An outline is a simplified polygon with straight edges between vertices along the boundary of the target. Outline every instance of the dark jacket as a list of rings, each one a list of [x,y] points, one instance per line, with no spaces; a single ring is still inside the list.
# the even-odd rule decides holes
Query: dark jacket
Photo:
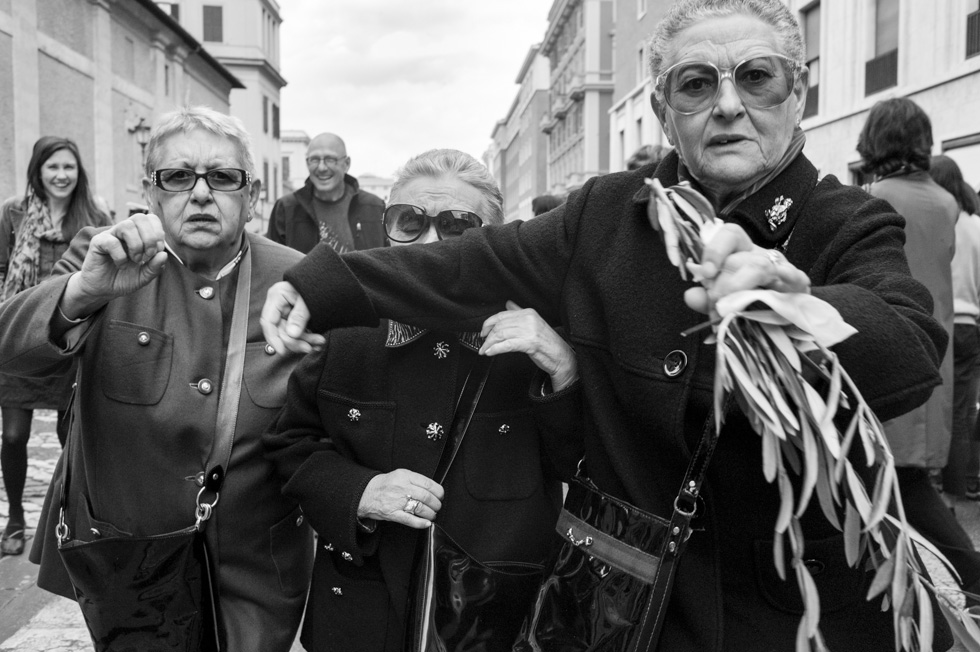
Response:
[[[651,167],[592,179],[557,209],[532,221],[471,230],[459,238],[429,245],[338,255],[321,246],[285,275],[302,293],[314,318],[312,328],[374,323],[379,316],[461,330],[471,329],[508,299],[537,309],[545,319],[560,321],[576,350],[585,398],[585,448],[589,471],[599,487],[654,513],[667,516],[711,404],[715,347],[704,343],[707,328],[685,338],[680,333],[706,319],[686,307],[682,295],[693,283],[682,281],[646,216],[649,192],[642,179],[654,172]],[[859,332],[834,349],[872,408],[885,420],[924,402],[939,381],[937,366],[946,345],[945,331],[931,318],[931,297],[909,274],[903,251],[903,220],[885,203],[828,175],[818,182],[816,169],[801,155],[771,182],[743,201],[730,216],[762,247],[786,243],[788,260],[811,276],[813,294],[831,303]],[[729,412],[702,493],[706,505],[679,566],[661,643],[670,652],[792,650],[802,608],[795,580],[781,581],[774,570],[772,534],[779,504],[778,491],[763,478],[760,439],[741,412]],[[825,570],[815,576],[822,605],[821,629],[830,649],[856,651],[893,649],[892,614],[864,600],[870,576],[846,566],[842,539],[813,502],[802,520],[807,555]],[[655,172],[664,185],[676,184],[678,157],[672,152]],[[785,222],[771,232],[766,212],[792,198]],[[688,360],[677,376],[665,374],[666,358]]]
[[[159,276],[139,290],[113,300],[92,316],[66,351],[49,341],[49,324],[70,275],[80,267],[94,231],[86,228],[75,239],[50,279],[10,299],[0,309],[0,370],[20,375],[43,376],[65,370],[77,359],[79,370],[73,425],[70,435],[72,471],[67,522],[78,540],[118,531],[139,536],[165,533],[193,525],[198,488],[193,478],[203,470],[213,441],[225,354],[223,335],[234,301],[238,270],[215,283],[171,259]],[[312,565],[312,537],[296,501],[282,496],[270,463],[264,459],[260,436],[284,403],[288,376],[301,356],[268,353],[258,321],[266,291],[301,254],[248,233],[252,267],[243,379],[233,449],[219,502],[205,532],[216,559],[221,610],[230,650],[264,652],[290,650],[300,620]],[[55,539],[61,476],[59,464],[43,507],[31,559],[41,565],[37,585],[66,597],[74,597]],[[209,379],[211,390],[198,383]]]
[[[320,240],[318,223],[313,205],[313,185],[308,177],[303,187],[278,199],[273,207],[266,236],[278,243],[286,245],[307,254]],[[356,250],[385,246],[387,242],[382,221],[384,202],[374,194],[360,190],[357,180],[349,175],[345,175],[345,183],[355,191],[349,207],[348,218]]]
[[[463,379],[477,357],[472,344],[451,333],[428,332],[399,347],[386,347],[387,324],[375,329],[357,328],[332,331],[324,351],[306,357],[291,376],[286,406],[264,439],[269,457],[275,462],[287,496],[297,499],[320,538],[301,641],[310,652],[401,652],[404,646],[406,611],[413,560],[420,531],[382,520],[373,534],[366,533],[356,520],[358,504],[368,482],[376,475],[404,467],[432,478],[449,433],[455,401]],[[576,444],[579,384],[545,397],[531,398],[531,386],[541,381],[532,362],[523,353],[497,356],[469,431],[445,482],[443,505],[436,520],[465,550],[481,561],[516,561],[542,565],[555,546],[554,528],[561,502],[560,478],[573,474],[581,446]],[[426,431],[428,424],[442,425],[447,437],[430,440]]]

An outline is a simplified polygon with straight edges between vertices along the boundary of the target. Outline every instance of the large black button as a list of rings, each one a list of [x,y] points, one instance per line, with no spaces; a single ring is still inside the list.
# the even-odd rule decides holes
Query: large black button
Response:
[[[673,350],[665,357],[663,367],[664,373],[669,377],[673,377],[677,376],[683,372],[687,365],[688,360],[686,354],[680,350]]]

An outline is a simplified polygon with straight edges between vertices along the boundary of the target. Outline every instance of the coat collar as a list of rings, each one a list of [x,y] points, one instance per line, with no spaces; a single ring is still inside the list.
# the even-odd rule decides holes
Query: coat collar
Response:
[[[743,200],[724,220],[737,224],[746,230],[750,237],[757,245],[768,248],[784,245],[795,227],[805,201],[817,183],[818,175],[816,168],[801,153],[774,179]],[[666,187],[678,183],[677,171],[679,159],[676,152],[671,151],[653,174]],[[646,205],[650,200],[651,190],[645,183],[634,195],[632,201],[638,205]]]
[[[385,347],[394,348],[404,346],[420,338],[427,333],[428,329],[421,328],[389,320],[387,337]],[[475,352],[479,352],[484,340],[478,332],[462,332],[457,334],[459,342],[464,346]]]

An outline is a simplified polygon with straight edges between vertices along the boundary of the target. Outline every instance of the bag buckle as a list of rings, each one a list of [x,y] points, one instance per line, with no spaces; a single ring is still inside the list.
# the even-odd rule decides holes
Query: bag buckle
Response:
[[[64,520],[64,511],[63,507],[59,509],[59,520],[56,526],[55,531],[59,546],[60,546],[66,541],[70,540],[70,530]]]
[[[593,538],[590,536],[586,536],[581,539],[576,539],[574,535],[573,528],[570,527],[567,532],[566,536],[573,545],[577,547],[584,546],[591,546],[593,542]]]
[[[209,503],[202,501],[202,496],[209,487],[205,486],[199,490],[197,497],[196,520],[195,527],[199,528],[203,523],[210,519],[213,510],[219,502],[220,496],[220,492],[215,492],[214,498],[213,502]]]

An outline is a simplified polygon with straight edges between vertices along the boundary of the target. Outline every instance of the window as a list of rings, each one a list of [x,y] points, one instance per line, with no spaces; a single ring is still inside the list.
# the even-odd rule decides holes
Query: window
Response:
[[[165,63],[164,68],[164,86],[165,96],[170,96],[170,65]]]
[[[269,197],[269,164],[268,160],[263,160],[263,168],[262,189],[263,199],[268,201]]]
[[[283,156],[281,159],[282,176],[285,181],[289,179],[291,175],[290,160],[289,156]]]
[[[223,8],[220,6],[203,5],[203,40],[207,42],[223,42]]]
[[[279,186],[278,177],[278,167],[274,163],[273,168],[273,180],[272,185],[273,201],[276,201],[278,198],[278,184]]]
[[[805,54],[807,66],[809,70],[809,87],[803,117],[806,118],[818,114],[820,71],[820,19],[821,15],[820,4],[816,3],[803,12],[803,27],[806,49]]]
[[[966,56],[971,57],[980,54],[980,0],[970,0],[968,4],[967,27],[967,35]]]
[[[647,10],[647,0],[637,0],[637,17],[640,18],[644,16]]]
[[[875,11],[874,58],[866,62],[865,71],[865,94],[870,95],[890,87],[897,86],[898,41],[899,0],[875,0]]]
[[[278,139],[280,138],[280,110],[278,104],[272,103],[272,134],[273,138]]]
[[[637,52],[636,86],[642,83],[645,77],[645,46],[641,45]]]
[[[269,133],[269,98],[263,95],[262,100],[262,125],[263,133]]]

